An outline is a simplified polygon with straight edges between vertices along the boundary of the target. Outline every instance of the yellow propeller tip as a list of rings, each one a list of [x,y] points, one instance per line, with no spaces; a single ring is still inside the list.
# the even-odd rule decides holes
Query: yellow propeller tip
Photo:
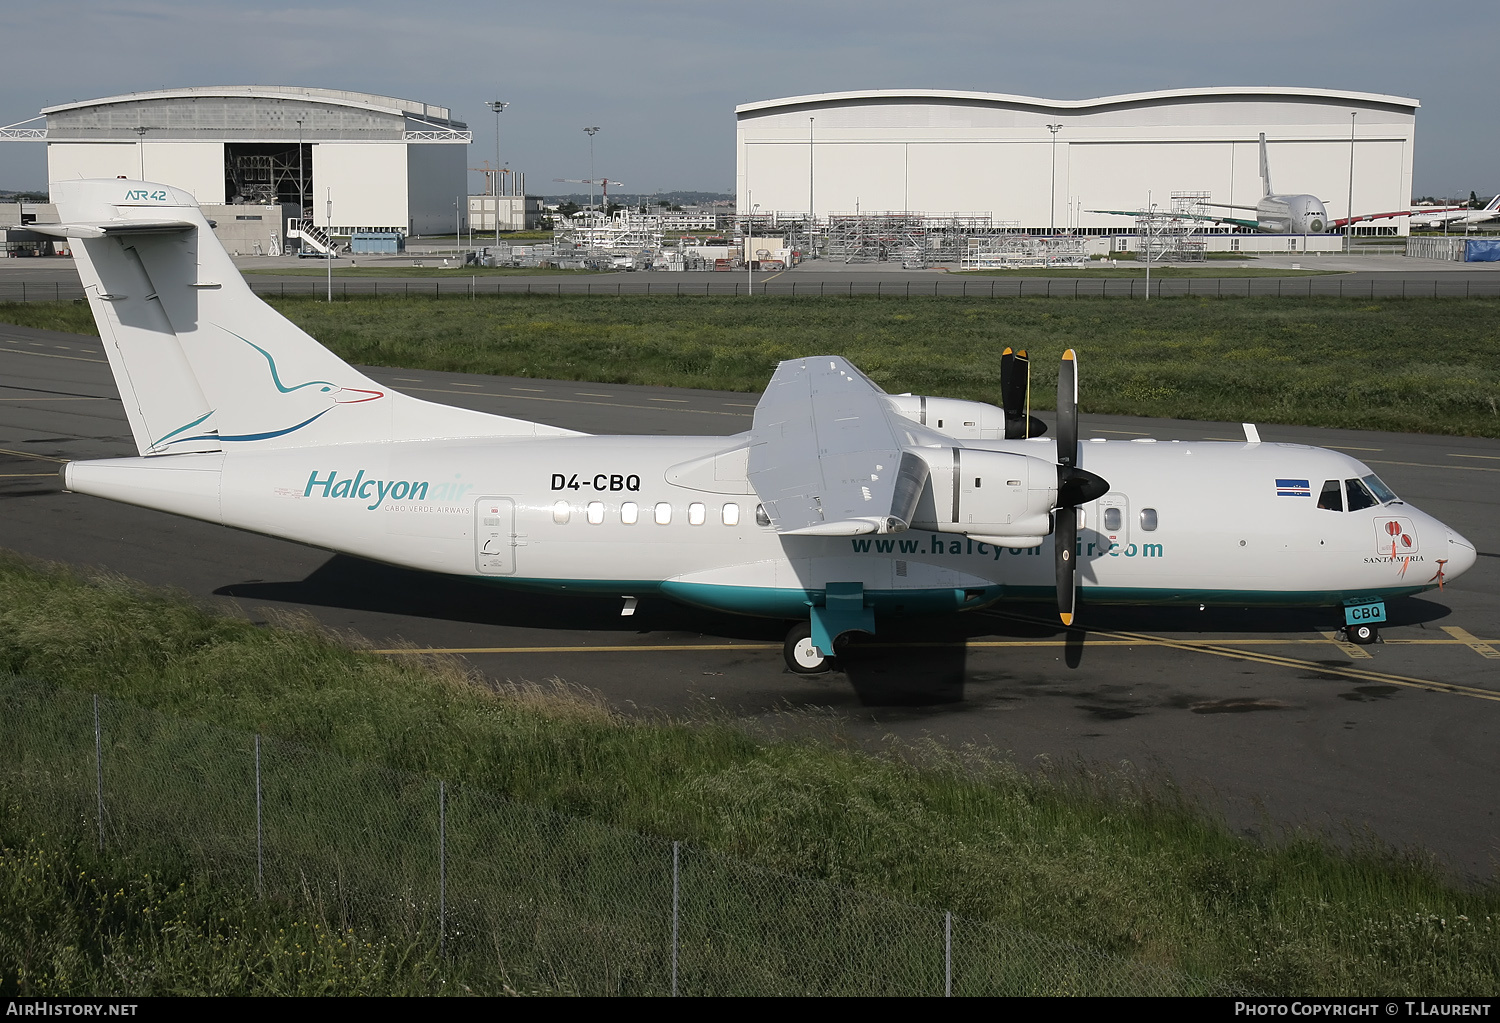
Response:
[[[1065,361],[1075,361],[1075,354],[1073,349],[1067,349],[1061,358]]]
[[[1074,615],[1071,613],[1060,613],[1060,616],[1063,626],[1071,626]]]
[[[1013,349],[1008,346],[1003,349],[1002,355],[1009,355],[1013,354]]]

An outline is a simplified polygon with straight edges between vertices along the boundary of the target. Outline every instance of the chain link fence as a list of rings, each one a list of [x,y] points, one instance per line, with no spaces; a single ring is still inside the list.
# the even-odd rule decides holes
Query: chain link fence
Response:
[[[588,296],[730,297],[738,296],[919,298],[924,297],[988,298],[1138,298],[1155,297],[1241,298],[1262,297],[1293,298],[1331,297],[1357,299],[1479,298],[1500,296],[1500,274],[1481,271],[1483,276],[1454,272],[1414,278],[1404,273],[1294,277],[1202,278],[1071,278],[970,278],[945,274],[921,280],[879,280],[867,275],[850,275],[849,279],[757,280],[752,287],[741,275],[712,275],[709,279],[675,280],[679,275],[663,274],[653,281],[638,275],[601,277],[448,277],[426,281],[334,278],[330,283],[314,276],[291,281],[249,279],[251,290],[260,297],[332,297],[336,301],[353,297],[406,296],[472,299],[489,295]],[[82,301],[86,295],[78,282],[0,282],[0,302],[41,302]]]
[[[720,853],[629,832],[446,782],[26,680],[0,678],[0,799],[19,824],[96,843],[101,851],[185,859],[221,884],[299,907],[333,927],[405,942],[467,962],[467,975],[492,976],[496,993],[520,977],[529,989],[593,995],[1224,995],[1232,992],[1170,970],[880,895],[764,869]]]

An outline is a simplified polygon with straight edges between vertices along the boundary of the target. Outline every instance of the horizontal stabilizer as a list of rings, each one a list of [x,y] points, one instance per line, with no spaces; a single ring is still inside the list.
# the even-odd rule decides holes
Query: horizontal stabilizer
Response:
[[[91,239],[111,236],[134,235],[169,234],[195,230],[197,225],[187,220],[122,220],[84,223],[46,224],[28,224],[28,230],[55,237]]]

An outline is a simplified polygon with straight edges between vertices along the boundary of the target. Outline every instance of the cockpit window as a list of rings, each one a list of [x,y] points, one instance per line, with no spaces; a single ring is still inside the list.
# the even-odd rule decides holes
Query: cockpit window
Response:
[[[1319,498],[1317,508],[1338,511],[1343,511],[1342,487],[1338,480],[1327,480],[1323,485]]]
[[[1396,494],[1375,474],[1371,474],[1362,478],[1364,483],[1368,486],[1380,503],[1384,504],[1399,500]]]
[[[1362,480],[1357,477],[1346,480],[1348,500],[1348,510],[1352,512],[1375,506],[1379,503]]]

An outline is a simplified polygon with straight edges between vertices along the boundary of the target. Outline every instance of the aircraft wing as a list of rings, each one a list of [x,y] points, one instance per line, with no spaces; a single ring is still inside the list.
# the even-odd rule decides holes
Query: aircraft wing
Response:
[[[1258,228],[1259,224],[1258,220],[1253,220],[1206,214],[1172,213],[1171,216],[1186,219],[1196,219],[1218,223],[1226,223],[1249,228]],[[1084,212],[1108,215],[1128,216],[1134,218],[1140,216],[1140,211],[1122,211],[1088,210]]]
[[[1357,215],[1353,217],[1331,220],[1328,225],[1331,229],[1365,221],[1402,217],[1409,217],[1427,213],[1444,213],[1455,212],[1458,208],[1430,208]]]
[[[778,533],[802,535],[852,535],[897,532],[907,529],[929,471],[925,460],[902,449],[917,427],[892,413],[881,389],[848,361],[838,356],[820,356],[781,362],[754,413],[749,452],[749,480]]]

